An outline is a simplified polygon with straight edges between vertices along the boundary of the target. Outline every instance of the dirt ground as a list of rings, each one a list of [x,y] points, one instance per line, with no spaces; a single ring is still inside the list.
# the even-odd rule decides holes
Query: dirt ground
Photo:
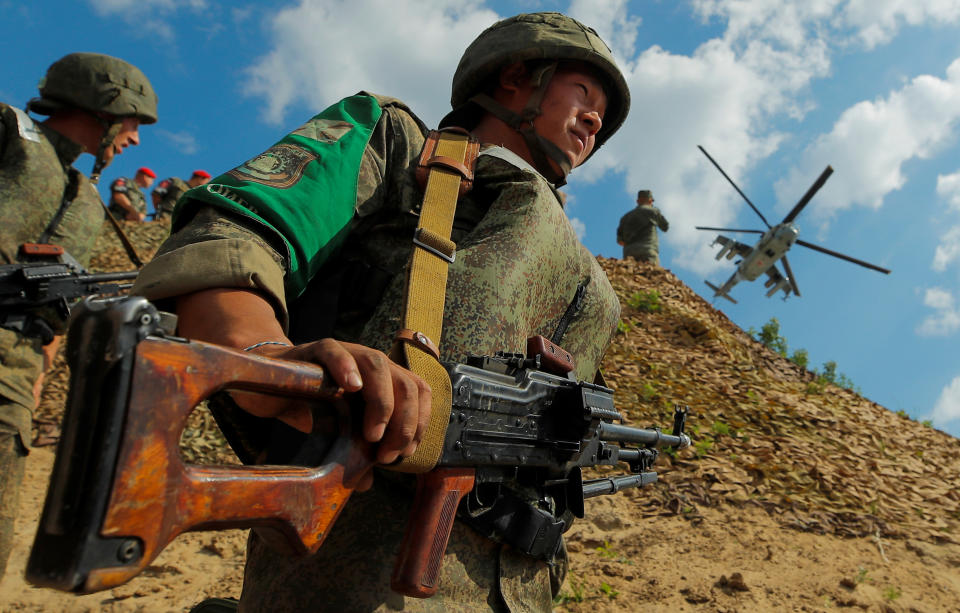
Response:
[[[628,492],[616,497],[588,500],[587,519],[576,523],[569,536],[571,570],[556,608],[561,611],[688,611],[692,612],[811,611],[839,610],[891,612],[960,612],[960,546],[902,539],[846,538],[801,532],[785,528],[757,506],[702,508],[695,513],[642,517],[635,513],[643,492]],[[0,611],[53,611],[69,613],[181,612],[208,596],[239,596],[241,583],[245,535],[240,531],[182,534],[144,574],[120,588],[82,597],[27,585],[22,576],[34,534],[53,460],[52,446],[31,452],[16,537],[7,575],[0,583]]]

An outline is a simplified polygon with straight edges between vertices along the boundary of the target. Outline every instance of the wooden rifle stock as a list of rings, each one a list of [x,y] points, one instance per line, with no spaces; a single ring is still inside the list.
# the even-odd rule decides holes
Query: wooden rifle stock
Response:
[[[189,413],[201,401],[224,388],[317,398],[337,398],[343,393],[326,380],[323,369],[308,364],[264,358],[205,343],[181,343],[148,337],[138,345],[128,424],[114,482],[114,487],[101,532],[105,537],[137,535],[143,542],[143,556],[133,575],[141,571],[177,535],[190,529],[268,526],[281,531],[292,551],[316,552],[360,477],[374,465],[367,442],[339,438],[321,468],[282,466],[197,466],[184,464],[179,453],[179,440]],[[118,573],[106,570],[90,578],[90,590],[106,589],[133,576],[129,567]]]
[[[240,390],[314,399],[338,399],[343,392],[326,379],[323,369],[306,363],[265,358],[206,343],[148,336],[137,342],[132,357],[129,399],[122,418],[122,430],[108,500],[103,515],[85,510],[101,503],[87,501],[90,481],[103,477],[88,469],[94,460],[76,450],[84,445],[67,439],[71,409],[78,412],[72,427],[77,430],[94,426],[83,422],[84,402],[69,402],[65,427],[41,523],[28,566],[27,579],[37,585],[84,593],[113,588],[135,577],[180,533],[191,530],[255,527],[273,528],[280,542],[299,553],[316,552],[361,477],[375,464],[371,447],[352,426],[351,415],[342,414],[340,433],[320,467],[266,466],[198,466],[183,463],[178,444],[188,416],[201,401],[222,390]],[[87,399],[84,382],[75,380],[70,393]],[[87,537],[72,536],[84,522],[93,524]],[[86,550],[107,549],[91,558]],[[102,408],[94,407],[90,416],[96,420]],[[99,399],[109,394],[94,392]]]

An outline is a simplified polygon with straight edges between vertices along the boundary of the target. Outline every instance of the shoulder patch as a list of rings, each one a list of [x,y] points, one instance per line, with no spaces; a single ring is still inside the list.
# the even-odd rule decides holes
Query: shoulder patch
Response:
[[[42,136],[35,122],[21,109],[12,106],[10,107],[14,112],[17,120],[18,132],[21,138],[34,142],[41,142]]]
[[[325,143],[335,143],[352,129],[354,126],[348,122],[340,120],[333,120],[315,117],[293,132],[292,134]]]
[[[281,189],[286,189],[298,183],[302,176],[305,167],[312,161],[318,159],[316,155],[298,146],[286,143],[279,143],[257,157],[226,173],[241,181],[248,181]]]

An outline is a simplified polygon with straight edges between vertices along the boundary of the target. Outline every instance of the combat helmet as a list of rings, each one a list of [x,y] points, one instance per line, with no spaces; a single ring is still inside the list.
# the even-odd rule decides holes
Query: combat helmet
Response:
[[[630,93],[625,79],[614,59],[611,50],[593,29],[568,16],[554,11],[519,15],[499,21],[480,34],[464,52],[453,79],[451,99],[452,110],[441,122],[440,126],[459,126],[469,129],[474,127],[485,111],[497,116],[523,135],[539,170],[556,185],[562,185],[570,168],[570,162],[557,146],[534,132],[531,121],[540,114],[540,102],[559,61],[568,60],[585,62],[596,69],[605,86],[608,102],[601,129],[596,136],[594,152],[622,125],[629,111]],[[536,89],[522,114],[513,113],[492,99],[485,91],[502,68],[517,62],[529,62],[544,59],[544,66],[534,74]],[[547,156],[560,166],[562,174],[557,175],[547,162]]]
[[[122,128],[122,120],[127,117],[137,117],[140,124],[152,124],[158,120],[157,106],[158,98],[148,79],[137,67],[115,57],[94,53],[71,53],[51,64],[39,85],[40,97],[31,99],[27,104],[27,109],[40,114],[49,115],[62,108],[78,108],[89,112],[100,122],[104,129],[95,157],[94,166],[90,176],[91,183],[96,184],[104,166],[106,152]]]
[[[143,125],[157,122],[157,96],[145,75],[135,66],[112,56],[94,53],[72,53],[53,63],[39,84],[40,96],[29,101],[26,108],[40,114],[49,115],[59,108],[74,107],[96,113],[101,112],[114,117],[136,116]]]

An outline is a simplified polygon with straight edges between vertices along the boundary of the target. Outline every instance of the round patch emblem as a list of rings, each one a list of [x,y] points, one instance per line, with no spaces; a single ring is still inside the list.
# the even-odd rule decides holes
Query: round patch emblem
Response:
[[[254,182],[280,189],[284,189],[294,186],[301,178],[306,165],[317,158],[317,156],[297,146],[289,144],[278,144],[255,158],[226,173],[239,180]]]

